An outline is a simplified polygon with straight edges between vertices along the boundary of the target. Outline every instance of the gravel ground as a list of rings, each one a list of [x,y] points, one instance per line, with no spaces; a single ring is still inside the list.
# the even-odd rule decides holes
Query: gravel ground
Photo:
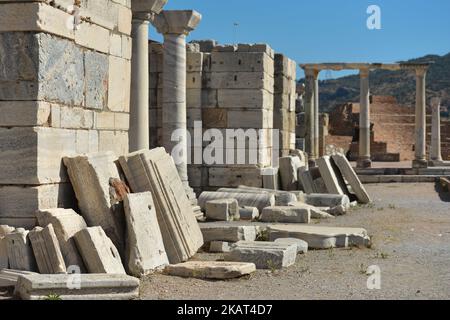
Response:
[[[142,299],[275,299],[279,300],[294,299],[450,299],[450,211],[449,198],[436,190],[434,184],[385,184],[367,185],[367,189],[374,200],[374,205],[355,208],[346,215],[332,220],[320,221],[319,225],[362,227],[367,229],[373,240],[373,248],[334,249],[330,250],[310,251],[305,255],[299,255],[294,266],[275,272],[259,270],[253,275],[239,279],[224,281],[209,281],[166,276],[161,274],[151,275],[142,281],[141,292]],[[373,265],[379,266],[381,271],[381,290],[371,290],[367,288],[367,267]],[[194,258],[205,260],[221,259],[221,255],[201,253]]]

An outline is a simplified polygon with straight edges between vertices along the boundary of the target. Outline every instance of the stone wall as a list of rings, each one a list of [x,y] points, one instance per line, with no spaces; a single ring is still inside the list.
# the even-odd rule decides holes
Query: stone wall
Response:
[[[117,155],[128,152],[129,100],[131,44],[131,0],[101,0],[91,1],[81,0],[79,14],[81,22],[76,29],[73,25],[74,15],[70,15],[74,1],[63,0],[30,2],[29,1],[0,1],[0,224],[27,227],[35,224],[35,210],[57,207],[75,207],[73,192],[61,159],[64,155],[109,150],[115,151]]]
[[[280,150],[276,157],[295,147],[295,62],[279,54],[275,55],[273,49],[264,44],[255,45],[241,44],[234,46],[221,46],[212,40],[188,43],[187,64],[187,126],[193,140],[195,123],[201,121],[201,127],[196,131],[202,135],[209,129],[220,131],[225,137],[226,129],[259,130],[258,142],[254,145],[245,144],[244,149],[238,149],[234,143],[231,149],[223,140],[223,155],[215,158],[221,163],[209,164],[197,163],[203,152],[208,153],[208,140],[199,145],[192,143],[191,163],[188,167],[190,185],[198,192],[202,190],[214,190],[220,187],[233,187],[243,184],[262,187],[261,169],[272,166],[272,150],[274,146],[274,129],[280,129],[279,142]],[[161,78],[163,58],[161,44],[150,41],[150,139],[152,148],[161,145],[161,131],[162,111],[161,107],[162,87]],[[242,151],[245,158],[243,162],[237,163],[237,154]],[[249,155],[257,155],[257,163],[250,163]],[[235,164],[230,164],[227,158],[231,159],[231,154]]]

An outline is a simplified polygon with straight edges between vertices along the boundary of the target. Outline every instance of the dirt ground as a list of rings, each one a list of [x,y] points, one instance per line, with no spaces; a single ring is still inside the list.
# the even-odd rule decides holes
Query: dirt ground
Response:
[[[450,199],[432,184],[421,184],[387,184],[367,185],[367,189],[374,201],[373,205],[355,208],[345,216],[339,217],[330,221],[319,221],[319,225],[362,227],[367,229],[373,240],[372,248],[335,249],[329,250],[310,251],[305,255],[298,255],[296,265],[276,272],[260,270],[248,277],[226,281],[210,281],[173,277],[160,274],[152,275],[141,281],[141,299],[237,299],[241,300],[254,299],[275,299],[279,300],[296,299],[450,299]],[[379,266],[381,273],[381,290],[368,290],[366,268],[373,265]],[[201,253],[194,258],[212,260],[221,258],[220,255]]]

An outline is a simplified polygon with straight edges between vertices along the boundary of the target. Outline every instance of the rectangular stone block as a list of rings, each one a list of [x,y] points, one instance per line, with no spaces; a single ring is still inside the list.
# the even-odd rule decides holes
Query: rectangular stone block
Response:
[[[105,53],[109,54],[110,42],[110,32],[109,30],[95,24],[84,22],[79,25],[79,29],[75,30],[75,43],[84,47],[95,50],[99,52]]]
[[[301,208],[289,206],[275,206],[273,207],[268,207],[264,208],[260,216],[259,220],[265,222],[293,223],[310,223],[311,215],[311,210],[308,208]]]
[[[42,101],[0,101],[0,127],[11,127],[16,126],[20,127],[25,126],[40,126],[49,125],[50,121],[51,109],[50,104]]]
[[[257,269],[253,263],[216,261],[190,261],[184,263],[166,266],[165,273],[172,276],[189,277],[204,279],[229,279],[236,278],[253,273]]]
[[[86,86],[85,97],[85,103],[86,107],[98,110],[103,110],[107,107],[108,91],[109,60],[107,55],[91,51],[87,51],[84,53],[85,75]]]
[[[262,180],[260,174],[260,169],[253,167],[233,167],[213,167],[209,168],[208,173],[208,180],[209,186],[224,187],[236,187],[242,184],[255,187],[262,187]]]
[[[347,191],[345,183],[340,175],[335,173],[335,171],[338,168],[333,167],[330,156],[324,156],[316,160],[318,165],[321,176],[324,180],[325,185],[327,189],[329,194],[336,194],[343,195]]]
[[[88,227],[87,226],[82,216],[71,209],[49,209],[38,211],[36,214],[40,227],[46,227],[51,224],[54,230],[65,264],[67,268],[79,267],[80,272],[85,273],[86,271],[84,264],[75,242],[74,235],[78,232]]]
[[[105,233],[101,227],[90,227],[77,232],[74,236],[76,243],[85,265],[89,273],[126,274],[121,258],[118,251],[111,240]]]
[[[250,110],[228,110],[227,128],[256,128],[254,129],[262,128],[273,128],[273,113],[269,110],[264,109],[256,110]]]
[[[159,227],[152,195],[149,191],[143,193],[127,194],[124,199],[124,207],[127,229],[126,253],[128,270],[132,275],[139,277],[147,274],[152,270],[163,267],[169,263],[166,252],[164,247],[162,235]]]
[[[118,170],[114,162],[116,159],[111,152],[101,152],[92,154],[83,155],[71,158],[66,156],[63,160],[65,164],[78,201],[78,205],[84,218],[89,226],[101,226],[105,232],[120,252],[124,252],[124,226],[123,209],[120,205],[119,200],[115,195],[110,192],[112,188],[110,184],[111,179],[116,179],[120,180]]]
[[[197,119],[202,122],[203,128],[227,128],[228,120],[228,113],[227,109],[221,108],[203,108],[201,111],[201,119]]]
[[[256,226],[243,226],[227,225],[211,223],[201,223],[200,228],[205,242],[215,241],[219,241],[236,242],[241,240],[254,241],[256,238]]]
[[[207,200],[208,201],[218,199],[236,199],[240,207],[247,206],[256,207],[260,212],[266,207],[275,205],[275,195],[268,193],[253,193],[231,192],[210,192],[206,191],[201,193],[200,197],[198,199],[198,203],[204,211]]]
[[[109,74],[108,89],[108,108],[110,111],[121,112],[129,112],[130,95],[131,79],[131,64],[129,60],[124,59],[112,56],[109,56],[109,69],[108,76]]]
[[[38,269],[41,274],[51,274],[66,273],[66,267],[56,235],[51,223],[44,228],[37,227],[30,231],[28,235],[32,246]]]
[[[211,72],[265,72],[269,74],[269,75],[273,75],[274,71],[274,63],[273,59],[266,54],[262,52],[211,52]]]
[[[279,172],[281,185],[281,189],[287,191],[298,190],[298,172],[299,168],[304,167],[306,163],[303,163],[299,157],[295,156],[289,156],[287,157],[283,157],[279,158]]]
[[[264,72],[215,72],[211,73],[207,79],[206,86],[215,89],[263,89],[273,93],[274,81],[273,77],[268,74]]]
[[[273,94],[269,90],[247,89],[238,88],[236,89],[221,89],[217,90],[217,100],[219,107],[224,108],[238,108],[261,109],[273,109],[274,102],[273,99]]]
[[[294,244],[288,244],[269,242],[243,241],[238,241],[229,253],[225,254],[224,259],[228,261],[250,262],[255,264],[257,269],[280,269],[284,267],[288,267],[294,264],[297,256],[297,246]]]
[[[209,247],[208,251],[211,253],[222,253],[229,252],[231,249],[230,243],[225,241],[211,241],[209,245]]]
[[[279,189],[279,169],[270,167],[271,168],[264,168],[261,170],[261,174],[263,182],[263,188],[277,190]]]
[[[37,269],[36,262],[32,250],[28,234],[30,232],[22,228],[18,228],[13,232],[6,235],[7,247],[9,266],[12,269],[27,271],[36,271]]]
[[[21,275],[18,280],[16,287],[16,291],[20,298],[24,300],[41,300],[45,299],[50,295],[56,295],[63,300],[129,300],[138,298],[139,294],[139,279],[130,276],[119,274],[81,274],[76,276],[68,274],[45,275],[36,274],[32,275]]]
[[[37,273],[27,271],[15,270],[4,268],[5,269],[0,268],[0,288],[14,288],[16,285],[19,277],[22,275],[36,274]]]
[[[240,220],[238,203],[236,199],[220,199],[218,200],[213,200],[206,202],[206,218],[210,220],[225,221]]]

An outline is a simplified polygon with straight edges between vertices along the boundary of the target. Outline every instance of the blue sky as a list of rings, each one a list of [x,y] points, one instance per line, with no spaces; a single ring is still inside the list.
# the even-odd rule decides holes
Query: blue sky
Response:
[[[198,28],[189,36],[189,40],[196,39],[215,39],[222,43],[268,43],[278,52],[283,53],[299,62],[393,62],[418,57],[428,54],[445,54],[450,52],[450,0],[376,0],[372,1],[360,0],[281,0],[277,1],[267,0],[170,0],[164,9],[195,9],[202,14],[203,18]],[[369,16],[366,12],[368,5],[378,5],[381,9],[382,30],[367,30],[366,21]],[[322,73],[322,78],[338,77],[345,73]],[[152,28],[149,33],[151,38],[161,41],[160,35]],[[240,26],[234,27],[236,21]]]

